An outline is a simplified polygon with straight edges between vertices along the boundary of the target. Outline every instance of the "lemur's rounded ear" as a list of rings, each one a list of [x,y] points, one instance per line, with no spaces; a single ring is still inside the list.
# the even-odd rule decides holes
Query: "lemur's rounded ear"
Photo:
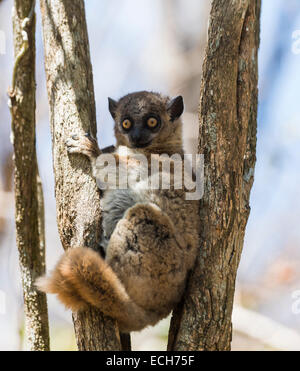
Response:
[[[109,111],[110,111],[112,117],[115,119],[116,111],[118,104],[116,101],[111,98],[108,98],[109,107]]]
[[[171,100],[171,101],[167,106],[167,110],[170,116],[172,122],[179,118],[182,114],[184,110],[184,106],[183,97],[181,96],[179,96],[175,98]]]

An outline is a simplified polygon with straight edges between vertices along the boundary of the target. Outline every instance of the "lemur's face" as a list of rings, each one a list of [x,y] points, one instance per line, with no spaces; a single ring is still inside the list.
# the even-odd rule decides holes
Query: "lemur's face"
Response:
[[[157,93],[145,92],[139,92],[130,94],[122,98],[117,102],[109,98],[109,109],[111,114],[115,121],[115,133],[119,145],[125,145],[131,148],[154,148],[161,144],[164,140],[168,141],[172,140],[172,136],[179,135],[175,133],[179,124],[178,120],[182,113],[184,108],[183,104],[183,100],[181,96],[171,100],[167,97],[163,97]]]

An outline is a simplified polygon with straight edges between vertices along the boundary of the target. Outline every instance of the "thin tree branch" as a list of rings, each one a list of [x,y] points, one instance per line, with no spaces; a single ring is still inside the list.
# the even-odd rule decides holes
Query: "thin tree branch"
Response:
[[[36,278],[45,273],[45,255],[43,235],[43,211],[39,208],[38,193],[42,198],[42,193],[37,188],[38,170],[35,143],[35,20],[34,6],[36,1],[31,0],[15,0],[14,6],[13,19],[15,61],[13,72],[12,87],[9,91],[12,122],[12,128],[14,152],[15,182],[15,205],[16,233],[23,288],[25,312],[26,332],[28,343],[31,350],[49,350],[49,336],[47,303],[45,294],[38,292],[34,285]]]

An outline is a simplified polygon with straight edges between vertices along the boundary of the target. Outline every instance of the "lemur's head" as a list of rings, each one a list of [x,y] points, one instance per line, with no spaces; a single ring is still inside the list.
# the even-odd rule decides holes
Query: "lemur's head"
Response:
[[[179,96],[171,100],[169,97],[164,97],[157,93],[143,91],[126,95],[118,101],[109,98],[109,110],[115,122],[115,133],[117,141],[117,145],[124,145],[131,148],[143,148],[144,151],[148,151],[152,153],[173,152],[182,150],[182,124],[180,118],[184,109],[183,98]]]

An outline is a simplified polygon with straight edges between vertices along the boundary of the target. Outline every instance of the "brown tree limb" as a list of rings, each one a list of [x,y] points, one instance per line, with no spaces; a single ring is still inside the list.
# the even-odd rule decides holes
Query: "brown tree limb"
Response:
[[[25,312],[26,333],[30,350],[49,350],[49,336],[47,303],[45,294],[37,291],[34,285],[36,278],[45,273],[45,247],[43,237],[43,211],[39,206],[38,198],[43,196],[38,189],[38,170],[35,143],[35,58],[35,15],[34,10],[35,0],[15,0],[14,4],[13,21],[15,61],[13,72],[12,87],[9,91],[12,120],[12,130],[14,153],[15,210],[16,232],[22,280]]]
[[[257,84],[258,80],[257,59],[259,40],[260,0],[213,0],[210,21],[208,43],[203,69],[199,116],[200,120],[199,153],[204,153],[205,159],[204,196],[200,203],[201,224],[200,229],[200,250],[198,260],[189,282],[185,298],[174,313],[171,324],[168,350],[230,350],[232,331],[231,320],[236,274],[242,251],[245,229],[250,209],[249,204],[250,191],[252,186],[256,156]]]
[[[60,237],[64,248],[84,246],[96,249],[100,234],[101,213],[100,206],[100,197],[95,181],[91,175],[90,163],[83,155],[68,155],[65,142],[73,133],[82,134],[89,131],[96,138],[96,119],[93,80],[84,4],[84,0],[40,0],[43,28],[46,73],[53,147],[53,163],[55,178],[55,191],[57,207],[57,219]],[[121,350],[119,331],[114,321],[102,315],[100,311],[93,307],[83,313],[74,313],[73,318],[77,343],[79,350]]]

